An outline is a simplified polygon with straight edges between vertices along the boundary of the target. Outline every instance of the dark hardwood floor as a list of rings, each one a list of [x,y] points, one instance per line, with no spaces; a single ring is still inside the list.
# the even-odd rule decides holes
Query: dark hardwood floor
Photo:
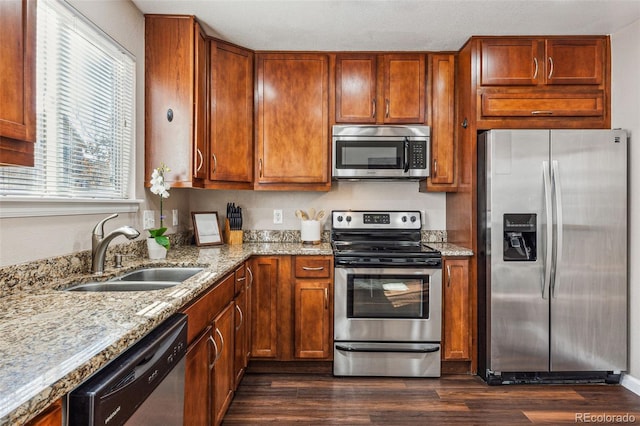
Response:
[[[249,373],[244,377],[222,425],[292,424],[301,425],[366,425],[370,424],[401,425],[440,425],[444,424],[491,425],[586,423],[595,424],[640,424],[640,397],[618,385],[526,385],[488,386],[478,377],[466,375],[448,375],[437,379],[370,378],[338,378],[325,374],[271,374]]]

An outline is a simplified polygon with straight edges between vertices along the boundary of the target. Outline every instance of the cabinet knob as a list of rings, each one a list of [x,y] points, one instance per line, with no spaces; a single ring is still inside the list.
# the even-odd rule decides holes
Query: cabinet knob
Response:
[[[167,120],[171,123],[174,117],[174,113],[172,109],[168,109],[167,112]]]
[[[461,124],[462,128],[465,128],[465,130],[468,126],[468,122],[467,118],[464,118],[463,122]]]

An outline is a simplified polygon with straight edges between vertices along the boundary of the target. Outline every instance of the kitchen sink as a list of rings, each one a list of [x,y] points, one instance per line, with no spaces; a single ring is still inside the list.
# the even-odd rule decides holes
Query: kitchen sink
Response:
[[[74,285],[65,289],[65,291],[88,292],[94,292],[139,291],[147,291],[165,289],[180,284],[180,282],[175,282],[133,281],[121,281],[109,280],[111,281],[95,282],[91,282]]]
[[[205,269],[200,267],[151,267],[133,271],[107,281],[91,282],[76,284],[62,290],[65,291],[90,292],[111,292],[146,291],[159,290],[175,286]]]
[[[111,280],[112,281],[141,281],[145,282],[150,281],[163,281],[182,282],[203,270],[203,268],[197,267],[152,267],[133,271]]]

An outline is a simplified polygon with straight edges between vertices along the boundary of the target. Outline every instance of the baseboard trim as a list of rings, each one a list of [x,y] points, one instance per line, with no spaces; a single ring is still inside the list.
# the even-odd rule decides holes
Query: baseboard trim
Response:
[[[626,373],[624,373],[620,382],[621,385],[635,394],[640,396],[640,379],[630,375]]]

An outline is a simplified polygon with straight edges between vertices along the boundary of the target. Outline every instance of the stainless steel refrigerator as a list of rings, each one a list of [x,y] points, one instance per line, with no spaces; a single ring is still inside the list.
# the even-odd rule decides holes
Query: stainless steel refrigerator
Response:
[[[492,130],[478,135],[478,254],[479,374],[492,384],[529,382],[592,381],[616,382],[627,365],[627,134],[623,130]]]

